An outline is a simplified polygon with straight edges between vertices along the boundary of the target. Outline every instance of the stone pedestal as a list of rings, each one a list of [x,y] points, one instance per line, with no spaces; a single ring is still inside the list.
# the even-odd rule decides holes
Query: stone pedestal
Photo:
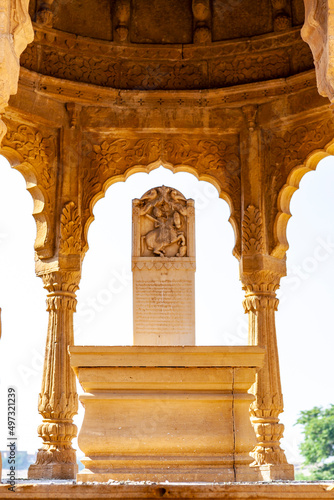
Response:
[[[82,461],[86,468],[76,477],[80,481],[136,480],[164,481],[256,481],[260,478],[257,468],[249,467],[252,460],[250,453],[256,443],[256,437],[249,418],[249,407],[254,398],[248,391],[255,380],[257,368],[261,366],[264,358],[264,350],[256,346],[234,347],[96,347],[70,347],[71,364],[85,392],[80,399],[85,408],[85,416],[78,440],[80,449],[86,454]]]

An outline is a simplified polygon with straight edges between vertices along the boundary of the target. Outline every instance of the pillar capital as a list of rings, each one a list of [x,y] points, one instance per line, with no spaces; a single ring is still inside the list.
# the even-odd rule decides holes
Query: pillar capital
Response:
[[[37,275],[41,277],[43,281],[44,287],[50,294],[58,295],[65,294],[71,295],[75,296],[76,291],[79,289],[79,285],[81,277],[81,271],[76,269],[68,270],[70,269],[60,269],[62,270],[49,271],[42,273],[37,273]]]

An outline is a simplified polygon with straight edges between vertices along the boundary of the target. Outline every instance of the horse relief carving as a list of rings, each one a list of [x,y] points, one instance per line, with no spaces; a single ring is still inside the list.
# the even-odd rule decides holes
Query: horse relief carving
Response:
[[[186,229],[187,207],[187,201],[179,191],[169,187],[163,186],[152,189],[144,194],[140,200],[136,200],[136,204],[139,208],[141,220],[141,255],[147,255],[147,250],[152,256],[165,257],[183,257],[187,255],[187,240]]]

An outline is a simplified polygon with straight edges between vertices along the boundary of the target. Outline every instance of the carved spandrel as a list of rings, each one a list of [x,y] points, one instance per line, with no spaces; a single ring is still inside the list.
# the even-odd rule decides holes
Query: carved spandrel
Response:
[[[137,216],[139,227],[139,234],[137,234],[137,249],[136,256],[145,257],[184,257],[189,256],[188,247],[188,220],[191,203],[178,191],[170,187],[162,186],[150,190],[143,195],[141,199],[134,200],[133,205],[134,214]]]

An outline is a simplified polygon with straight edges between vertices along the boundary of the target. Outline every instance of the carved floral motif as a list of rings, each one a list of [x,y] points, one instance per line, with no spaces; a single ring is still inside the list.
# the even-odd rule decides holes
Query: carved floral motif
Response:
[[[246,255],[259,254],[263,253],[264,249],[263,233],[262,220],[261,214],[258,208],[254,207],[253,205],[249,205],[245,211],[242,226],[242,240],[243,254]]]
[[[7,145],[11,147],[21,154],[25,161],[29,161],[33,165],[37,167],[42,164],[43,166],[49,164],[55,155],[55,140],[54,136],[43,136],[40,131],[26,125],[20,125],[10,122],[8,125],[8,131],[3,143],[3,145]],[[48,188],[50,183],[48,182]]]
[[[80,254],[81,250],[81,220],[76,206],[74,202],[68,202],[64,207],[60,219],[60,230],[61,234],[60,245],[60,251],[64,254]]]
[[[175,137],[166,140],[164,144],[163,157],[170,163],[174,165],[188,165],[200,171],[204,171],[217,178],[223,178],[227,171],[230,175],[238,175],[240,171],[239,146],[234,136],[229,140],[226,138],[219,140],[208,139],[206,140],[187,139]]]
[[[158,158],[159,151],[161,143],[160,139],[153,139],[149,138],[133,140],[119,138],[109,141],[104,141],[99,145],[93,145],[93,150],[90,155],[92,162],[92,167],[103,173],[113,168],[114,174],[123,172],[128,168],[136,164],[140,164],[144,165],[153,161]],[[119,163],[120,168],[116,168]]]

